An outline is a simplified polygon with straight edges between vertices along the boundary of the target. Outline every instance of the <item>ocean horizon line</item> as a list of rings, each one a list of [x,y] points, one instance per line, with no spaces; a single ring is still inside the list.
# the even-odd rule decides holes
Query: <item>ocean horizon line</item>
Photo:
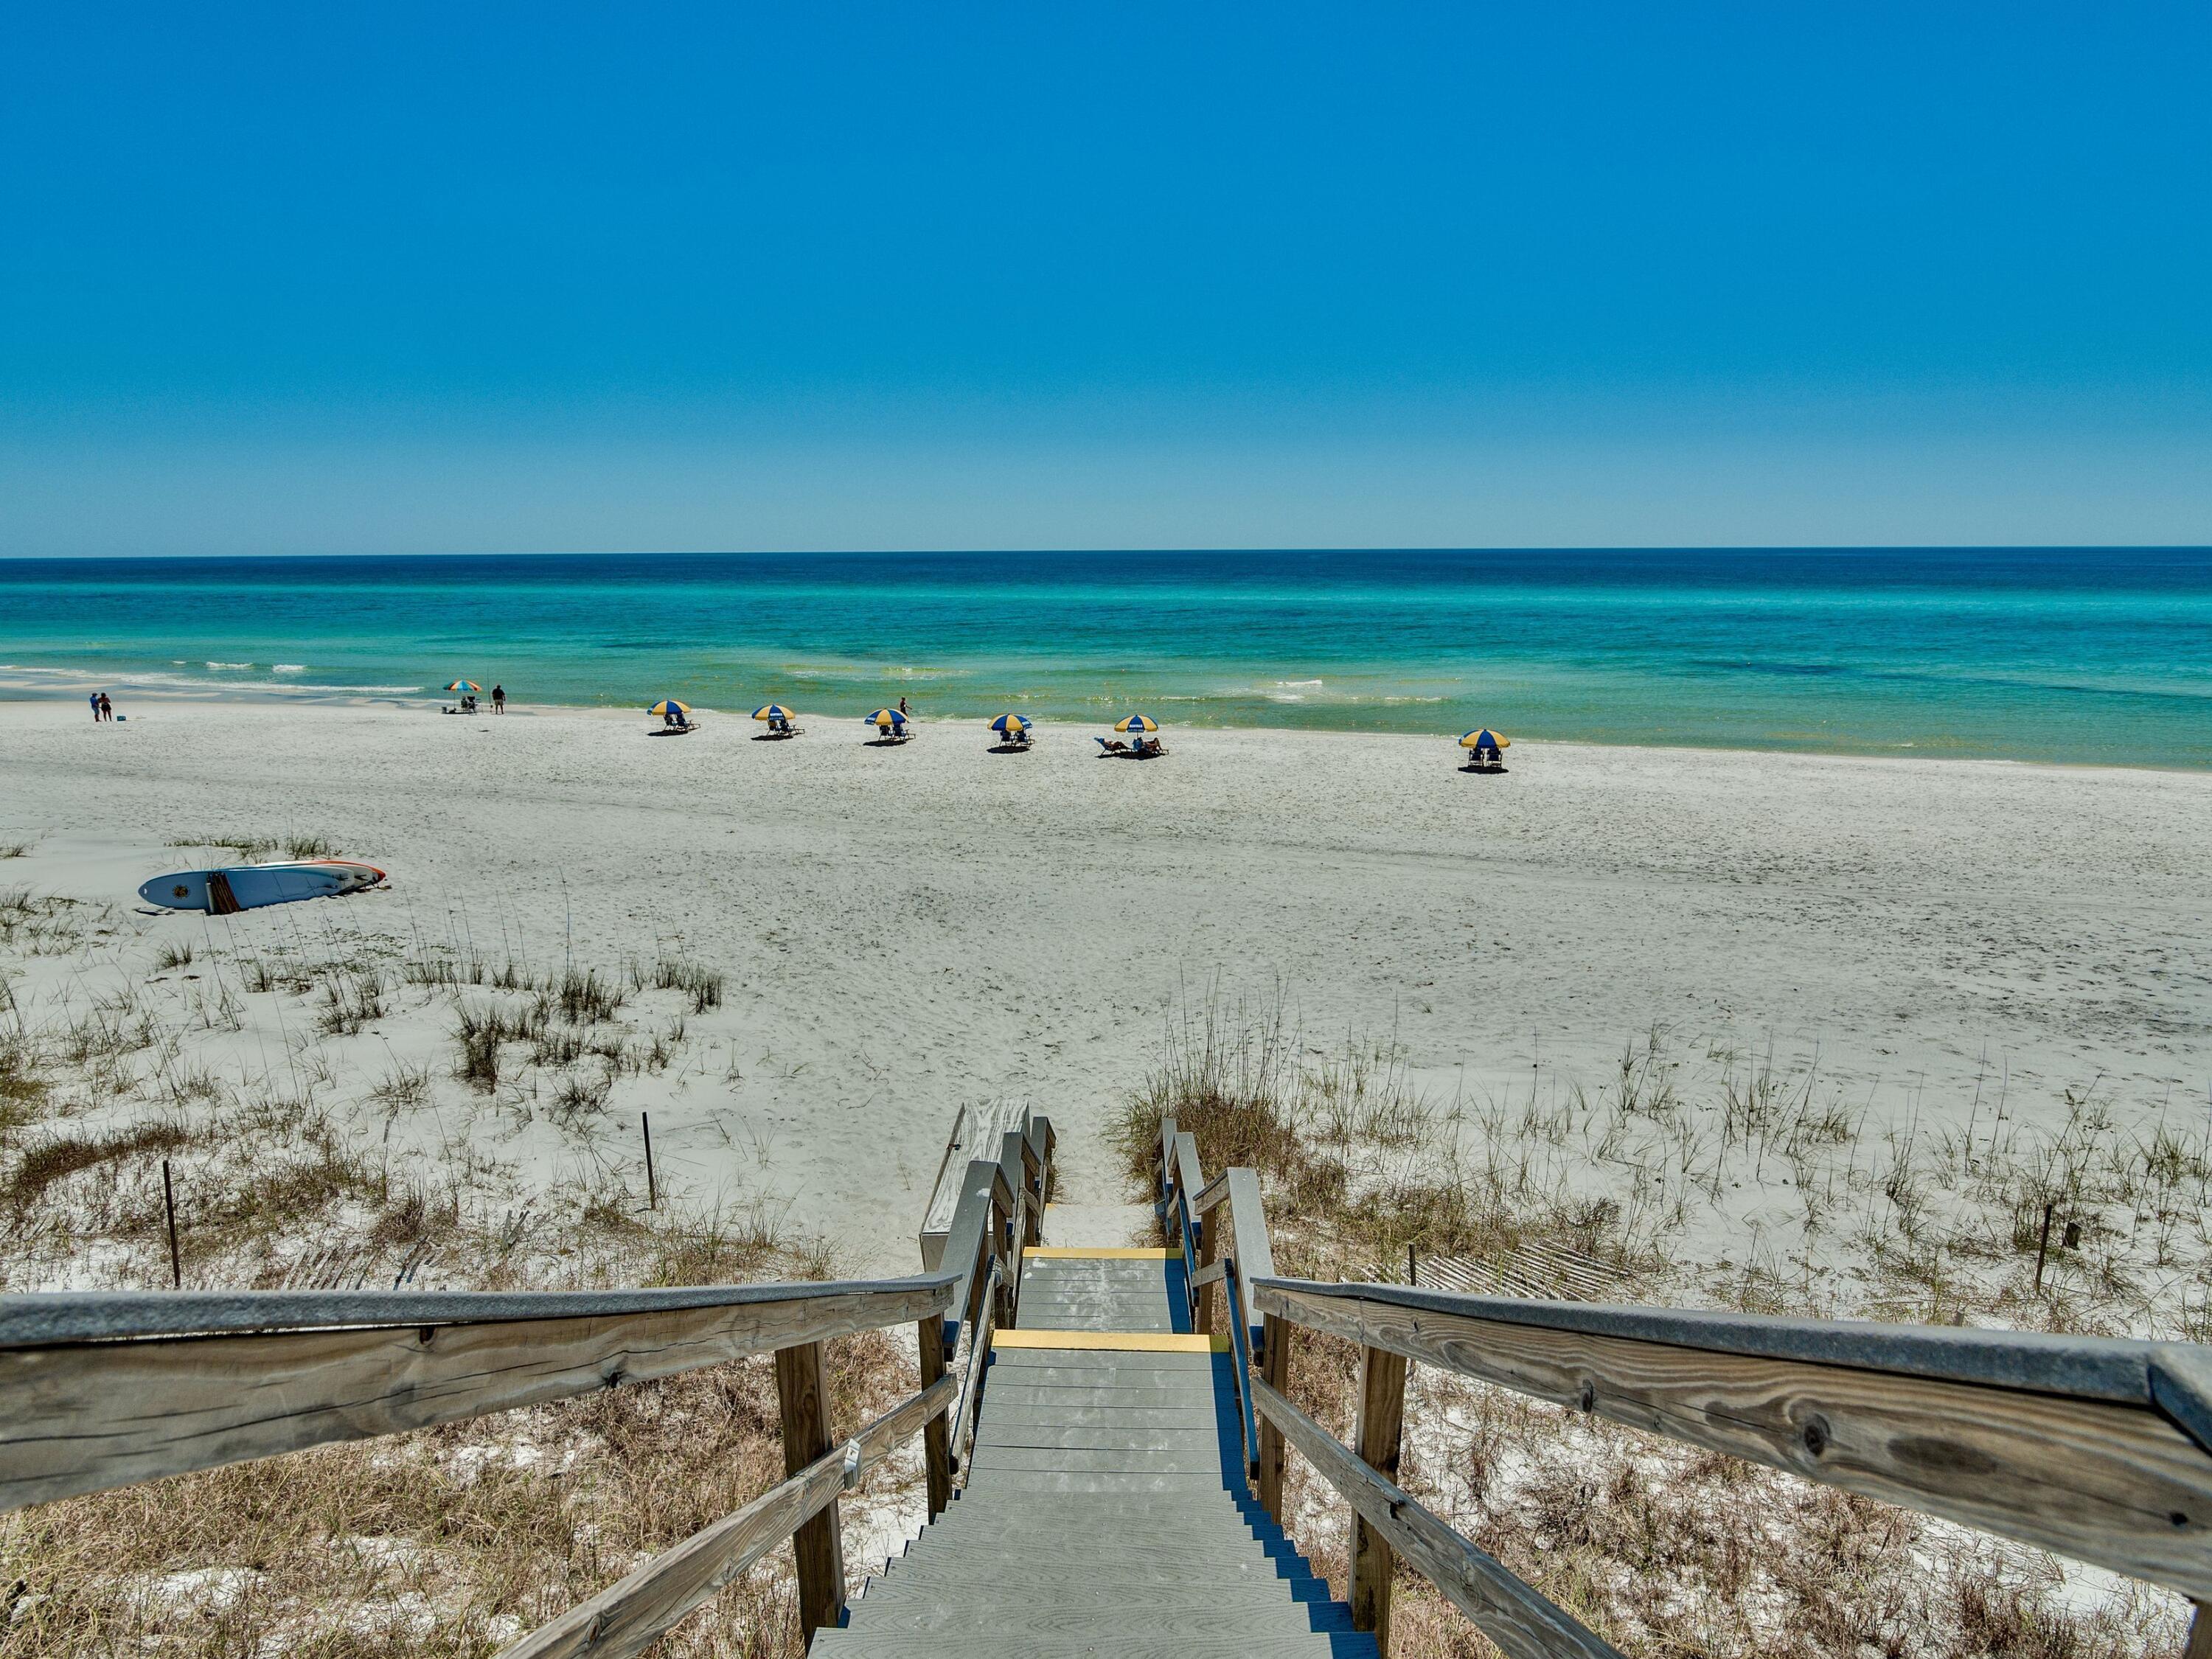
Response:
[[[991,545],[773,546],[746,548],[457,549],[368,553],[266,550],[222,553],[125,550],[44,553],[0,552],[0,565],[53,563],[405,561],[740,559],[787,557],[919,558],[982,554],[1098,557],[1118,554],[1219,556],[1346,554],[1547,554],[1672,555],[1776,553],[1788,555],[2036,554],[2136,555],[2152,553],[2212,556],[2212,542],[1925,542],[1841,543],[1756,541],[1706,543],[1340,542],[1258,544],[1102,543],[1092,544],[1008,543]]]

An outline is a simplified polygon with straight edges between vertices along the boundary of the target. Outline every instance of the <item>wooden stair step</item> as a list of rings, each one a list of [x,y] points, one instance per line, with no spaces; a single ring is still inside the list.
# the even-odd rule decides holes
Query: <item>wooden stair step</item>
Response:
[[[1000,1632],[979,1632],[971,1628],[953,1632],[925,1633],[891,1632],[872,1634],[861,1630],[825,1630],[817,1633],[811,1653],[844,1659],[1380,1659],[1373,1636],[1366,1633],[1341,1632],[1254,1638],[1192,1637],[1117,1628],[1079,1637],[1030,1637]]]
[[[1242,1547],[1225,1543],[1187,1543],[1182,1546],[1153,1545],[1143,1549],[1099,1539],[1084,1544],[1083,1564],[1101,1583],[1117,1582],[1123,1576],[1142,1576],[1158,1571],[1226,1576],[1239,1581],[1255,1577],[1268,1578],[1297,1588],[1310,1585],[1325,1591],[1326,1584],[1292,1549],[1271,1550],[1255,1542]],[[1008,1551],[1020,1543],[1020,1539],[979,1538],[915,1548],[890,1565],[885,1581],[913,1577],[915,1566],[925,1567],[930,1583],[1002,1580]]]
[[[1055,1594],[1055,1600],[1079,1601],[1122,1600],[1132,1586],[1146,1585],[1148,1601],[1154,1588],[1173,1595],[1179,1586],[1204,1595],[1261,1594],[1299,1601],[1331,1600],[1328,1582],[1310,1573],[1285,1572],[1267,1558],[1220,1559],[1176,1553],[1146,1559],[1085,1556],[1085,1581]],[[919,1570],[902,1570],[869,1580],[868,1595],[957,1595],[967,1601],[1008,1594],[1004,1550],[977,1550],[966,1554],[927,1556]]]
[[[1221,1428],[1236,1429],[1237,1416],[1216,1402],[1183,1402],[1085,1404],[1073,1401],[1046,1403],[1026,1401],[1011,1401],[994,1397],[988,1401],[984,1422],[995,1425],[1038,1425],[1047,1426],[1149,1429],[1188,1427],[1213,1432]]]
[[[1054,1493],[1058,1495],[1087,1495],[1091,1493],[1118,1493],[1124,1496],[1147,1493],[1166,1498],[1221,1490],[1221,1470],[1197,1476],[1182,1474],[1066,1474],[1062,1471],[1039,1471],[1036,1468],[979,1468],[971,1485],[998,1493]]]
[[[1091,1424],[1046,1424],[1012,1421],[996,1419],[977,1434],[976,1447],[1097,1450],[1115,1448],[1148,1451],[1220,1451],[1220,1437],[1214,1425],[1148,1428]]]
[[[1224,1637],[1273,1637],[1352,1629],[1349,1610],[1334,1602],[1209,1603],[1200,1598],[1158,1604],[1148,1590],[1143,1601],[1060,1606],[1057,1585],[1036,1583],[1037,1598],[974,1607],[957,1598],[938,1604],[861,1601],[852,1605],[849,1628],[859,1632],[974,1632],[980,1626],[1046,1639],[1081,1638],[1105,1626],[1121,1630],[1146,1629],[1183,1638]]]

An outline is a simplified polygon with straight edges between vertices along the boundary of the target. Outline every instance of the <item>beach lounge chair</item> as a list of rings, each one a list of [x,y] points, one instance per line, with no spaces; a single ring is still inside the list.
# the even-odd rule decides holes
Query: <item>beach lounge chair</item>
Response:
[[[1127,756],[1131,752],[1127,744],[1118,738],[1109,738],[1103,737],[1097,737],[1094,739],[1100,744],[1103,756]]]

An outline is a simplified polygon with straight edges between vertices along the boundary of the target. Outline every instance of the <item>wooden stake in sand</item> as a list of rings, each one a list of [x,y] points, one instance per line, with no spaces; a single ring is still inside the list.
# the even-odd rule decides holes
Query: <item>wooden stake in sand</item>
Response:
[[[168,1246],[173,1273],[173,1288],[181,1290],[181,1271],[170,1162],[165,1158],[161,1164]]]
[[[641,1121],[644,1149],[645,1166],[648,1187],[648,1207],[657,1210],[657,1189],[650,1137],[649,1114],[641,1112]]]

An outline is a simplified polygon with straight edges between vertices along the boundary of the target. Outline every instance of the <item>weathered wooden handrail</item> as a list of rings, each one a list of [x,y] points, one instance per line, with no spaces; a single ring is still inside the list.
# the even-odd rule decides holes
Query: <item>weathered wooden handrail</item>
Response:
[[[954,1380],[924,1364],[923,1389],[842,1447],[830,1447],[821,1345],[828,1339],[910,1321],[933,1339],[963,1277],[950,1270],[907,1279],[574,1292],[99,1293],[0,1297],[0,1510],[339,1441],[368,1437],[538,1404],[766,1352],[775,1353],[788,1480],[739,1511],[681,1543],[509,1650],[515,1656],[635,1654],[786,1536],[794,1539],[802,1626],[809,1634],[841,1616],[844,1588],[833,1501],[860,1471],[909,1434],[939,1421],[957,1391]],[[933,1455],[929,1486],[934,1501],[945,1484]]]
[[[1162,1123],[1160,1154],[1153,1165],[1163,1233],[1182,1247],[1195,1328],[1211,1331],[1212,1286],[1221,1286],[1234,1353],[1245,1471],[1264,1505],[1281,1525],[1289,1523],[1281,1493],[1286,1437],[1354,1506],[1350,1602],[1354,1628],[1374,1632],[1387,1653],[1392,1548],[1422,1571],[1511,1659],[1620,1659],[1616,1652],[1555,1605],[1417,1504],[1393,1483],[1401,1428],[1404,1361],[1370,1351],[1362,1370],[1358,1452],[1341,1446],[1287,1400],[1287,1321],[1256,1300],[1262,1285],[1287,1283],[1273,1278],[1273,1248],[1255,1170],[1233,1166],[1202,1185],[1194,1139],[1170,1118]]]
[[[504,1650],[500,1659],[565,1659],[581,1654],[617,1659],[638,1653],[749,1566],[827,1510],[849,1485],[913,1433],[941,1419],[952,1401],[956,1379],[945,1375],[753,1502],[648,1561],[613,1586],[588,1599]]]
[[[1257,1475],[1259,1462],[1259,1437],[1252,1387],[1253,1354],[1249,1328],[1243,1316],[1238,1279],[1232,1259],[1226,1261],[1228,1270],[1222,1279],[1229,1307],[1231,1344],[1236,1361],[1235,1370],[1241,1382],[1238,1390],[1239,1415],[1243,1463],[1248,1480]]]
[[[929,1515],[943,1511],[975,1432],[994,1323],[1013,1290],[1006,1267],[1015,1251],[1038,1240],[1051,1180],[1052,1127],[1033,1114],[994,1147],[999,1159],[969,1161],[949,1233],[924,1232],[939,1270],[894,1280],[567,1292],[222,1292],[0,1296],[0,1510],[309,1447],[447,1423],[773,1352],[787,1479],[512,1646],[509,1659],[636,1653],[785,1538],[793,1539],[801,1628],[808,1635],[842,1619],[844,1572],[834,1501],[866,1468],[912,1433],[923,1432]],[[842,1445],[831,1443],[823,1342],[904,1322],[916,1325],[921,1389]],[[970,1348],[964,1377],[951,1370],[964,1331]]]
[[[1267,1279],[1255,1284],[1255,1297],[1267,1316],[1359,1343],[1368,1360],[1419,1361],[1615,1421],[2042,1547],[2183,1593],[2201,1605],[2212,1595],[2212,1354],[2195,1345],[1525,1301],[1389,1286]],[[1279,1394],[1262,1382],[1258,1403],[1375,1527],[1426,1572],[1437,1540],[1422,1528],[1401,1533],[1366,1513],[1376,1501],[1372,1469],[1395,1463],[1396,1430],[1370,1447],[1363,1419],[1360,1455],[1309,1448],[1310,1423],[1285,1415]],[[1508,1639],[1465,1601],[1469,1615],[1510,1652]],[[1530,1655],[1588,1651],[1555,1644],[1525,1647]],[[1361,1614],[1356,1542],[1354,1612]]]
[[[1348,1499],[1362,1522],[1388,1541],[1393,1550],[1431,1581],[1510,1659],[1620,1659],[1619,1653],[1499,1563],[1475,1547],[1340,1443],[1264,1380],[1255,1379],[1253,1392],[1258,1408],[1326,1480]]]
[[[997,1305],[994,1292],[1004,1276],[1000,1263],[994,1259],[987,1265],[981,1314],[971,1331],[966,1373],[951,1424],[950,1469],[956,1474],[967,1470],[986,1382]]]
[[[931,1316],[950,1305],[955,1275],[942,1273],[901,1280],[599,1292],[479,1293],[90,1293],[0,1297],[0,1510],[343,1440],[405,1431],[547,1401]]]
[[[944,1322],[942,1344],[948,1362],[955,1356],[963,1330],[979,1322],[985,1294],[985,1261],[1000,1258],[1006,1216],[1012,1197],[996,1162],[972,1159],[967,1166],[941,1260],[956,1277],[954,1293]]]
[[[1255,1281],[1274,1275],[1273,1247],[1256,1173],[1249,1168],[1232,1168],[1222,1176],[1232,1242],[1230,1253],[1237,1265],[1237,1290],[1249,1344],[1257,1350],[1264,1341],[1263,1316],[1255,1304],[1253,1292]]]
[[[1255,1371],[1280,1382],[1282,1358],[1270,1351],[1267,1323],[1252,1305],[1250,1286],[1255,1278],[1273,1273],[1272,1246],[1256,1176],[1250,1169],[1233,1168],[1204,1184],[1194,1139],[1169,1117],[1162,1122],[1160,1152],[1152,1167],[1163,1235],[1180,1250],[1185,1269],[1187,1307],[1194,1330],[1211,1334],[1213,1286],[1220,1285],[1231,1328],[1245,1472],[1272,1512],[1279,1512],[1283,1439],[1278,1429],[1258,1415],[1250,1383]],[[1224,1230],[1230,1235],[1231,1250],[1221,1249]]]
[[[1256,1172],[1233,1167],[1205,1182],[1192,1138],[1167,1119],[1152,1166],[1162,1232],[1183,1256],[1195,1328],[1207,1331],[1217,1285],[1239,1334],[1240,1402],[1258,1417],[1257,1451],[1247,1430],[1247,1463],[1264,1504],[1282,1522],[1281,1455],[1286,1437],[1354,1506],[1351,1600],[1355,1626],[1388,1640],[1389,1580],[1394,1551],[1426,1575],[1507,1654],[1594,1656],[1613,1650],[1395,1486],[1407,1362],[1415,1360],[2048,1549],[2182,1592],[2200,1605],[2197,1638],[2212,1650],[2212,1350],[2197,1346],[1484,1297],[1382,1285],[1332,1285],[1276,1278]],[[1294,1325],[1347,1339],[1363,1348],[1357,1448],[1339,1443],[1287,1400],[1287,1334]]]
[[[1258,1364],[1264,1360],[1264,1321],[1251,1299],[1253,1280],[1273,1275],[1273,1249],[1256,1172],[1246,1168],[1231,1168],[1200,1186],[1201,1169],[1194,1138],[1169,1118],[1163,1121],[1161,1153],[1153,1164],[1157,1211],[1171,1243],[1183,1245],[1191,1314],[1196,1331],[1212,1331],[1211,1286],[1222,1278],[1222,1261],[1232,1259],[1237,1265],[1237,1300],[1248,1325],[1243,1341]],[[1230,1248],[1223,1249],[1224,1231]]]

